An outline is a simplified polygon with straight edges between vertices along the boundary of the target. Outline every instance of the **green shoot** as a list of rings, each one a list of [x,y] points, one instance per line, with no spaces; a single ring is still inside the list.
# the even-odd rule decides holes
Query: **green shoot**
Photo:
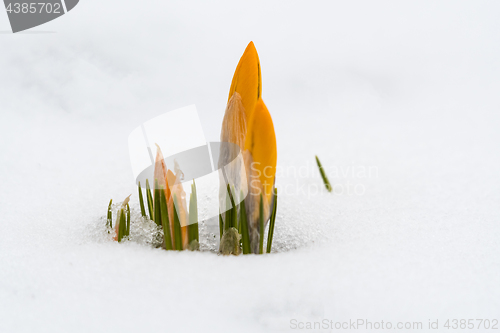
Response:
[[[245,203],[245,201],[242,201],[240,205],[240,224],[242,235],[242,246],[243,254],[247,254],[251,253],[249,236],[247,222]],[[243,197],[243,192],[241,192],[241,196]]]
[[[121,208],[119,212],[119,218],[118,237],[118,242],[121,242],[122,238],[125,236],[126,226],[125,213],[123,208]]]
[[[226,211],[226,219],[225,230],[226,230],[232,227],[237,228],[237,208],[235,204],[234,198],[231,189],[231,187],[228,183],[227,188],[228,195],[227,200],[226,207],[232,207]]]
[[[174,196],[174,202],[173,206],[174,216],[174,231],[175,249],[181,251],[183,248],[181,231],[181,227],[176,207],[177,205],[177,198],[175,194]]]
[[[150,217],[149,215],[150,220],[152,220],[154,219],[153,214],[154,210],[153,209],[153,199],[151,193],[151,191],[148,179],[146,179],[146,192],[148,207],[149,213]]]
[[[173,200],[173,214],[171,222],[168,210],[168,198],[166,198],[164,189],[160,188],[156,178],[152,194],[148,178],[146,184],[146,196],[148,209],[150,217],[156,224],[163,227],[165,250],[176,250],[180,251],[184,249],[195,250],[199,249],[199,229],[196,185],[194,179],[191,188],[191,193],[189,203],[189,214],[185,214],[189,221],[182,221],[187,224],[186,228],[181,226],[181,215],[177,208],[178,199],[174,193]],[[244,196],[241,191],[242,201],[236,205],[235,187],[228,184],[227,189],[226,205],[227,209],[223,215],[219,210],[219,228],[221,244],[224,240],[227,244],[229,238],[233,239],[234,248],[229,252],[236,255],[240,253],[249,254],[253,252],[251,245]],[[118,211],[115,223],[117,230],[117,239],[120,243],[124,237],[130,236],[131,220],[131,210],[128,202],[130,195],[122,204]],[[271,253],[277,211],[278,193],[277,189],[273,187],[273,201],[269,218],[269,226],[267,240],[266,253]],[[257,253],[264,254],[264,245],[265,223],[263,194],[260,195],[258,228],[259,232],[259,243]],[[141,216],[147,217],[142,189],[139,181],[138,187]],[[106,226],[112,227],[112,199],[108,205]],[[316,159],[327,189],[332,189],[316,155]],[[185,240],[188,244],[185,249]]]
[[[270,220],[268,235],[267,244],[267,253],[270,253],[271,251],[272,244],[274,231],[275,221],[277,209],[277,205],[278,195],[277,190],[278,189],[274,188],[274,196],[273,209]]]
[[[146,217],[146,215],[144,203],[143,198],[141,186],[139,181],[138,183],[138,187],[139,199],[141,211],[141,215],[144,217]]]
[[[164,240],[165,242],[166,250],[171,250],[173,249],[172,244],[171,232],[169,219],[168,212],[168,208],[164,191],[160,191],[160,195],[161,215],[161,221],[164,233]]]
[[[160,226],[162,222],[161,221],[161,214],[160,195],[160,191],[164,191],[163,190],[159,188],[158,181],[159,180],[155,179],[154,196],[154,220],[158,226]]]
[[[109,223],[110,228],[112,228],[112,199],[111,199],[108,206],[107,217],[107,226]]]
[[[319,159],[317,155],[315,156],[318,167],[320,171],[321,176],[325,185],[326,189],[330,192],[332,191],[332,188],[330,183],[323,168]]]

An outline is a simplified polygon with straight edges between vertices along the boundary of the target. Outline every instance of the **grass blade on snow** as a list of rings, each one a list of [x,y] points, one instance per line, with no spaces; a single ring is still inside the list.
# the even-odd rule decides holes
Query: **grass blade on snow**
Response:
[[[323,168],[319,159],[317,155],[315,156],[318,167],[320,171],[321,176],[325,185],[326,189],[330,192],[332,191],[332,188],[330,183]]]

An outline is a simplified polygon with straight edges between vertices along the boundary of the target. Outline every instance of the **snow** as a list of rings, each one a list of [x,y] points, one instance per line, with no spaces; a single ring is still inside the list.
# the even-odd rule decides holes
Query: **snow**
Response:
[[[439,320],[441,330],[446,319],[499,319],[500,235],[499,112],[500,40],[497,2],[255,2],[251,4],[228,2],[87,1],[82,1],[69,14],[23,34],[0,33],[0,181],[0,332],[259,332],[292,330],[289,321],[354,320],[405,322]],[[132,192],[131,206],[137,214],[138,204],[126,141],[130,132],[142,123],[165,112],[196,103],[207,140],[217,141],[230,82],[239,57],[250,40],[256,44],[262,65],[263,97],[273,117],[277,136],[279,173],[276,184],[280,192],[273,255],[225,257],[209,252],[168,252],[135,242],[115,243],[100,231],[110,198],[117,203]],[[327,193],[313,163],[317,153],[338,193]],[[0,14],[0,31],[10,30],[6,14]]]

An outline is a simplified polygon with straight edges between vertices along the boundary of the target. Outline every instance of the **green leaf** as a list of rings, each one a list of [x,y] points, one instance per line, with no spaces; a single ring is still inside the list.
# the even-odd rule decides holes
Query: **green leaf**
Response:
[[[151,191],[148,179],[146,179],[146,193],[148,206],[149,214],[149,219],[152,220],[154,219],[153,212],[154,212],[153,205],[153,199],[151,193]]]
[[[276,216],[277,208],[278,192],[276,188],[274,188],[274,195],[273,210],[271,216],[269,227],[267,245],[267,253],[270,253],[272,245],[274,230]]]
[[[111,199],[108,206],[107,215],[107,226],[109,223],[110,228],[112,228],[112,199]]]
[[[146,215],[144,203],[143,199],[142,190],[140,184],[140,182],[138,182],[139,202],[140,200],[141,215],[144,217],[146,217]]]
[[[161,215],[160,196],[160,191],[163,191],[163,189],[160,189],[158,184],[158,180],[156,179],[155,178],[154,198],[154,220],[158,226],[160,226],[162,222],[161,221]]]
[[[165,191],[160,191],[160,195],[161,215],[161,221],[164,233],[164,238],[166,250],[171,250],[173,249],[172,242],[170,224],[168,213],[168,208],[166,198],[164,192]]]
[[[177,205],[177,198],[175,194],[174,197],[174,203],[173,208],[174,212],[174,233],[175,245],[175,249],[179,251],[183,249],[182,243],[182,239],[181,228],[180,222],[176,207]]]
[[[325,185],[326,189],[330,192],[332,191],[332,188],[330,183],[323,168],[319,159],[317,155],[315,156],[318,167],[320,171],[321,176]]]
[[[122,207],[119,212],[119,217],[118,236],[118,242],[121,242],[122,238],[125,236],[126,226],[125,215],[124,210]]]
[[[245,204],[245,200],[243,200],[240,205],[240,222],[242,238],[242,244],[243,254],[250,254],[251,252],[249,236],[247,221],[246,211]],[[241,195],[243,199],[243,192],[241,192]]]

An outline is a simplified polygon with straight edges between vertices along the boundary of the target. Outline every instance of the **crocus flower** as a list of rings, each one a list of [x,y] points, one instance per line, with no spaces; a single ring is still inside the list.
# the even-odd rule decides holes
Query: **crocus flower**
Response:
[[[227,171],[227,180],[235,187],[236,197],[240,192],[240,187],[242,183],[242,177],[246,177],[246,182],[248,186],[248,194],[245,200],[245,204],[252,252],[257,253],[259,245],[259,208],[261,197],[263,201],[264,225],[266,225],[271,213],[273,202],[273,191],[275,180],[277,153],[275,132],[271,116],[262,99],[262,89],[260,63],[254,44],[250,42],[239,62],[233,77],[231,85],[221,131],[221,142],[230,142],[238,145],[242,152],[245,168],[241,169],[237,163],[233,163],[232,168]],[[223,147],[219,161],[219,166],[227,165],[235,154],[227,151],[232,147]],[[225,199],[225,184],[221,180],[220,203]],[[245,170],[242,176],[240,170]]]

